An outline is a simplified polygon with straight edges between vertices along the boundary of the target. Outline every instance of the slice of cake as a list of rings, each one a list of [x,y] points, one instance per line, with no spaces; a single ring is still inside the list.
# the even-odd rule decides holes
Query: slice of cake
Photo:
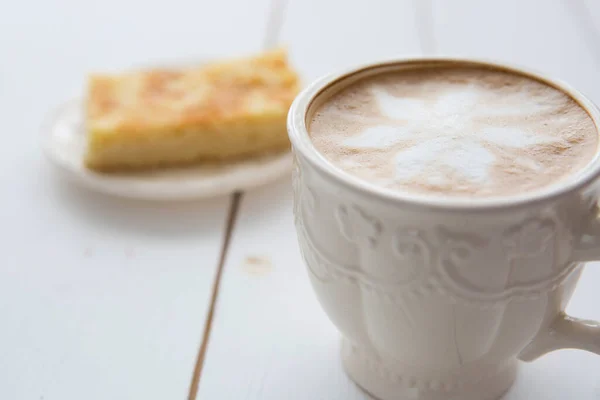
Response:
[[[277,49],[255,56],[207,64],[194,68],[139,71],[117,75],[92,75],[89,80],[86,108],[86,123],[88,146],[85,163],[88,168],[99,171],[115,171],[131,169],[145,169],[208,162],[220,162],[284,151],[290,146],[286,132],[286,118],[289,107],[300,88],[298,76],[288,63],[285,50]]]

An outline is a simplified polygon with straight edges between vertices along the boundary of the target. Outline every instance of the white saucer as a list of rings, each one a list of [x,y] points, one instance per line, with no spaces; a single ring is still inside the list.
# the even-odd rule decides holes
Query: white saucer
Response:
[[[218,166],[197,166],[149,172],[130,172],[115,174],[102,174],[91,171],[84,166],[83,161],[86,145],[85,131],[83,127],[84,117],[82,100],[73,100],[60,107],[44,128],[44,147],[49,158],[80,183],[91,189],[108,194],[129,198],[159,200],[185,200],[212,197],[229,194],[241,190],[247,190],[273,181],[290,172],[292,167],[292,157],[290,151],[274,156],[265,157]]]

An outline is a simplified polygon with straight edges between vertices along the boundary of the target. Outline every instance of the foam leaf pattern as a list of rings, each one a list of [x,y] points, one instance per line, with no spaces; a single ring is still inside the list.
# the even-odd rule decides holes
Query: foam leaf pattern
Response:
[[[547,112],[548,104],[538,104],[534,101],[521,107],[516,107],[509,102],[499,104],[492,108],[481,99],[481,89],[469,88],[460,92],[451,92],[440,94],[431,104],[415,97],[395,97],[381,88],[372,90],[381,114],[381,124],[368,127],[359,134],[344,140],[343,145],[350,148],[361,149],[384,149],[399,145],[394,160],[397,181],[405,182],[428,173],[432,184],[443,184],[444,175],[437,176],[431,171],[451,170],[463,179],[472,183],[483,184],[489,177],[491,168],[497,158],[491,149],[497,148],[514,155],[515,163],[523,167],[536,170],[540,167],[535,160],[523,156],[518,150],[533,146],[561,142],[560,138],[551,137],[539,132],[534,132],[521,126],[499,126],[480,124],[483,119],[501,116],[525,116],[535,112]]]

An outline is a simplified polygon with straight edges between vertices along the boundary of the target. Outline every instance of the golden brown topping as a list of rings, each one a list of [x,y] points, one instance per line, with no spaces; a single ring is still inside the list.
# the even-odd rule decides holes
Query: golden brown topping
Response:
[[[91,76],[89,83],[88,114],[91,125],[101,126],[109,131],[150,131],[154,129],[175,128],[191,123],[208,123],[216,118],[229,117],[245,113],[257,107],[274,108],[289,107],[299,88],[299,82],[296,73],[288,66],[285,49],[277,49],[256,56],[209,64],[200,68],[175,70],[151,70],[113,76]]]

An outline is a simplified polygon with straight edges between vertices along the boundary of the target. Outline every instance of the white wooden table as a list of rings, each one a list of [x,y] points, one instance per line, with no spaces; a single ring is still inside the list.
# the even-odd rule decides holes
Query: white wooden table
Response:
[[[93,70],[113,70],[157,62],[185,60],[250,53],[275,43],[287,44],[293,62],[307,80],[347,65],[383,57],[434,54],[489,57],[532,67],[569,81],[600,103],[600,3],[596,0],[361,0],[102,0],[24,0],[0,3],[0,112],[4,145],[0,147],[2,250],[0,254],[0,400],[140,399],[308,399],[339,400],[368,398],[343,374],[338,355],[338,335],[316,302],[299,255],[292,222],[290,178],[242,195],[184,204],[156,204],[118,200],[87,192],[61,179],[41,153],[39,130],[46,114],[61,102],[81,92],[86,72]],[[600,357],[577,351],[561,351],[524,366],[507,399],[600,399]],[[600,264],[588,266],[568,311],[580,317],[600,319]]]

